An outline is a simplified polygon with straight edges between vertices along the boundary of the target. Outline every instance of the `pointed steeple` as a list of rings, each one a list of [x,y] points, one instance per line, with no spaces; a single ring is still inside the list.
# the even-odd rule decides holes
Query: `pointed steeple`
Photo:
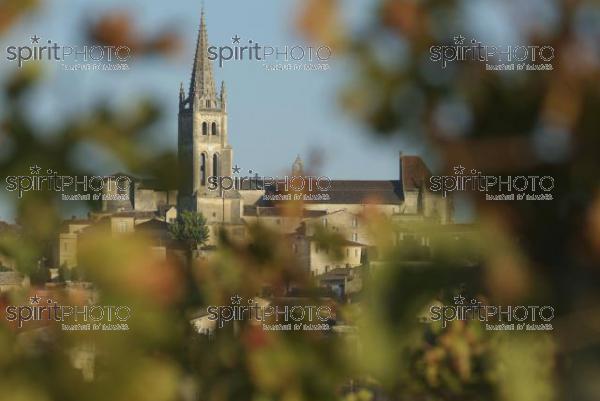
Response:
[[[227,109],[227,96],[225,84],[225,80],[221,82],[221,86],[220,97],[222,111]]]
[[[211,107],[216,107],[216,93],[213,75],[212,64],[208,57],[208,41],[204,10],[202,8],[200,28],[198,35],[196,51],[191,79],[189,96],[192,103],[196,96],[211,101]]]
[[[299,154],[297,156],[292,166],[292,175],[295,176],[302,176],[304,172],[304,164]]]

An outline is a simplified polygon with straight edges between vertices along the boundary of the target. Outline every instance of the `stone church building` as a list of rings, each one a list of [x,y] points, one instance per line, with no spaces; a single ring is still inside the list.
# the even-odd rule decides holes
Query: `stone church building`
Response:
[[[161,188],[149,180],[136,180],[130,191],[129,201],[103,201],[102,211],[93,214],[89,220],[66,221],[64,230],[60,235],[56,258],[56,265],[77,266],[76,250],[79,233],[102,220],[114,234],[147,230],[156,232],[161,241],[156,247],[159,254],[168,248],[165,232],[178,213],[189,210],[202,213],[208,221],[211,232],[209,248],[217,246],[218,231],[225,230],[232,239],[243,241],[251,224],[262,224],[277,230],[287,239],[301,264],[315,275],[325,274],[333,269],[359,266],[365,262],[365,250],[374,245],[363,223],[364,212],[375,211],[397,222],[432,222],[446,225],[452,222],[452,206],[450,200],[427,190],[426,183],[431,174],[421,157],[399,154],[397,180],[323,180],[322,185],[295,191],[300,185],[285,185],[286,181],[298,184],[304,182],[307,175],[302,161],[298,156],[292,166],[289,177],[279,177],[273,182],[267,183],[259,179],[242,181],[232,189],[212,185],[215,177],[231,177],[230,183],[238,176],[232,147],[229,141],[227,95],[224,81],[217,91],[211,62],[208,57],[208,39],[204,13],[202,13],[190,83],[187,93],[182,84],[179,94],[178,137],[178,166],[180,175],[178,188]],[[332,263],[325,250],[320,249],[313,236],[318,226],[341,233],[345,238],[343,260]],[[304,198],[300,212],[290,214],[286,205],[293,201],[295,194]],[[428,245],[428,238],[420,238],[422,245]],[[399,232],[399,240],[405,235]]]

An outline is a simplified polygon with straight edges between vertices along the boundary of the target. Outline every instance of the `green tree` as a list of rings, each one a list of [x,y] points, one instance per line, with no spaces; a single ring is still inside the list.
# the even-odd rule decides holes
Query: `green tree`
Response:
[[[188,211],[183,211],[169,228],[171,234],[175,239],[185,243],[190,251],[195,251],[200,246],[204,245],[209,240],[209,230],[206,222],[206,218],[200,213]]]
[[[59,267],[59,282],[72,281],[77,282],[83,280],[83,275],[80,267],[76,266],[72,267],[68,267],[65,263]]]
[[[169,226],[169,230],[173,238],[186,244],[186,264],[181,273],[185,283],[188,296],[188,300],[187,308],[191,305],[200,305],[201,301],[200,290],[198,287],[196,278],[193,272],[194,268],[194,261],[195,253],[199,247],[205,244],[209,238],[209,230],[206,223],[206,219],[201,213],[185,211],[179,214],[175,222]],[[182,313],[185,313],[186,306],[181,306]],[[188,328],[188,336],[191,333],[189,325]]]
[[[67,263],[63,263],[59,268],[58,270],[59,276],[59,280],[60,282],[64,282],[72,279],[71,274],[71,269],[65,264]]]

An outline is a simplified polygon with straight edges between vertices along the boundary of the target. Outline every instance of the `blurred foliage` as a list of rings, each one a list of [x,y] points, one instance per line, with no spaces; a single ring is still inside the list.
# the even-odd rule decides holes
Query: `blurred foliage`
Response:
[[[181,45],[178,35],[172,30],[166,29],[159,33],[150,37],[147,35],[142,35],[134,30],[134,21],[130,14],[116,11],[105,15],[90,25],[87,34],[91,42],[113,47],[127,46],[134,55],[152,55],[167,56],[172,55],[180,51]]]
[[[19,20],[20,17],[31,11],[38,6],[38,0],[3,0],[0,4],[0,33],[3,33]]]
[[[377,216],[366,216],[385,263],[372,269],[359,303],[339,305],[338,316],[358,330],[353,334],[265,332],[250,324],[241,324],[237,332],[224,330],[213,339],[194,335],[188,320],[200,305],[226,305],[233,293],[248,298],[262,294],[266,283],[274,296],[284,295],[292,283],[311,288],[314,280],[302,272],[284,240],[262,226],[250,227],[248,243],[240,244],[223,237],[219,251],[210,260],[156,260],[141,239],[92,233],[80,245],[81,273],[97,287],[103,304],[131,306],[130,332],[67,332],[53,326],[37,327],[24,333],[7,324],[0,324],[0,401],[89,400],[190,400],[197,391],[201,400],[340,400],[500,400],[504,401],[597,400],[600,389],[596,380],[600,372],[599,318],[600,212],[598,114],[599,96],[597,60],[583,55],[597,55],[598,38],[589,36],[579,15],[598,6],[587,0],[557,2],[559,19],[548,33],[531,32],[526,42],[552,44],[558,56],[554,71],[511,75],[483,71],[481,64],[464,62],[444,71],[431,69],[425,61],[429,47],[461,31],[458,2],[389,0],[374,2],[376,13],[367,30],[354,39],[344,27],[338,0],[304,2],[297,24],[312,41],[329,43],[349,57],[357,71],[342,99],[342,106],[383,136],[416,134],[433,148],[448,169],[458,163],[487,172],[553,175],[557,183],[554,202],[486,203],[473,196],[480,220],[479,237],[466,243],[439,242],[441,251],[427,264],[406,263],[406,251],[391,243],[395,225]],[[83,116],[65,120],[60,130],[43,136],[28,120],[23,98],[46,79],[40,65],[29,65],[11,76],[2,90],[0,145],[9,151],[0,161],[1,176],[26,174],[33,164],[69,175],[87,174],[70,163],[79,143],[90,142],[110,152],[131,171],[173,182],[174,154],[156,154],[143,146],[148,131],[162,116],[152,99],[132,99],[133,111],[114,110],[101,103]],[[432,301],[451,304],[453,295],[462,291],[496,304],[548,304],[557,307],[555,332],[489,333],[477,322],[450,324],[446,329],[417,320]],[[20,272],[36,275],[40,259],[51,248],[60,224],[59,208],[53,193],[29,193],[16,204],[20,233],[0,235],[0,253],[14,259]],[[94,42],[131,45],[139,58],[149,54],[169,54],[177,42],[170,34],[147,39],[134,32],[131,18],[115,13],[92,25],[87,37]],[[0,32],[4,32],[37,3],[24,1],[0,2]],[[468,124],[454,126],[438,116],[447,103],[458,103],[471,117]],[[26,297],[49,290],[37,286],[0,298],[1,310],[8,304],[28,304]],[[539,150],[539,138],[555,147],[555,127],[568,136],[557,157]],[[64,304],[85,305],[87,291],[65,288],[58,292]],[[319,231],[318,241],[334,250],[341,244],[339,235]],[[406,49],[404,56],[394,60],[398,43]],[[464,256],[480,255],[475,264],[465,264]],[[380,60],[381,47],[392,59]]]
[[[492,20],[496,11],[506,31],[516,35],[523,44],[554,46],[553,72],[486,72],[484,63],[473,61],[454,62],[445,69],[429,60],[430,45],[450,45],[457,34],[478,39],[485,21],[469,27],[467,10],[479,7],[474,2],[383,0],[373,3],[374,19],[356,35],[342,38],[355,71],[341,97],[341,105],[355,117],[371,126],[379,136],[413,135],[429,146],[450,175],[454,165],[463,165],[489,174],[550,175],[556,180],[553,202],[487,202],[477,194],[470,196],[480,220],[485,252],[479,279],[469,287],[500,303],[555,304],[561,322],[551,335],[495,336],[483,354],[485,362],[470,365],[487,372],[478,379],[497,390],[490,393],[461,391],[457,384],[468,382],[463,369],[448,359],[449,349],[434,348],[424,352],[431,365],[424,365],[425,377],[436,376],[434,383],[447,391],[429,393],[421,399],[466,399],[541,400],[558,399],[597,400],[599,388],[585,371],[599,373],[600,350],[597,313],[600,255],[598,222],[600,150],[599,126],[600,83],[600,8],[596,1],[506,2],[489,7],[478,16]],[[411,281],[396,269],[389,279],[389,288],[398,289],[408,280],[422,292],[439,288],[452,288],[452,280],[432,284],[439,271],[420,271]],[[336,26],[342,18],[343,2],[329,1],[304,4],[302,14],[329,16],[321,26]],[[301,31],[318,42],[329,41],[330,34],[300,22]],[[384,294],[381,301],[405,306],[410,299],[399,290]],[[372,364],[379,365],[389,346],[398,342],[398,337],[392,336],[374,342],[383,348]],[[407,337],[406,322],[396,327]],[[450,368],[450,375],[439,366],[442,360]]]

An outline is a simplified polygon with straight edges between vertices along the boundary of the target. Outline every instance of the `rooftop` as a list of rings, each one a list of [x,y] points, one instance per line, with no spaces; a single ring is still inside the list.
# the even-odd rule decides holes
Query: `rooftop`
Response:
[[[309,195],[326,195],[330,199],[322,200],[310,200],[304,202],[308,203],[347,204],[366,204],[370,203],[387,204],[399,204],[403,202],[404,198],[400,182],[396,180],[329,180],[330,186],[328,190],[324,191],[313,191]],[[274,188],[269,188],[266,192],[270,194],[283,194],[281,185],[279,192]],[[323,181],[321,185],[327,185]]]

